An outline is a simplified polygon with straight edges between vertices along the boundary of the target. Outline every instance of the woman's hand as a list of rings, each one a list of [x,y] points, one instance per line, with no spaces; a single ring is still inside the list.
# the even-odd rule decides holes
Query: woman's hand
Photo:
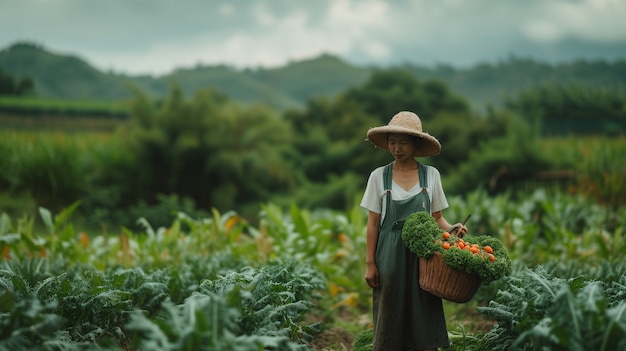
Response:
[[[365,280],[369,287],[374,288],[378,287],[379,285],[379,273],[377,267],[374,263],[367,263],[366,265]]]
[[[461,223],[457,223],[453,225],[450,230],[450,234],[454,234],[461,238],[468,232],[468,228],[463,224]]]
[[[443,217],[442,211],[437,211],[432,213],[432,215],[435,219],[439,227],[443,230],[456,235],[459,237],[463,237],[468,231],[468,228],[462,223],[457,223],[453,225],[450,225],[447,220]]]

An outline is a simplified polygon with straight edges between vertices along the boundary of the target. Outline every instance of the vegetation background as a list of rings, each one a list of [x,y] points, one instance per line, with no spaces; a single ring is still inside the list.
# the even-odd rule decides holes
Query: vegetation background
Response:
[[[399,110],[414,110],[421,116],[426,130],[439,138],[443,145],[442,154],[422,161],[440,168],[448,194],[462,194],[481,187],[492,192],[505,190],[505,181],[516,183],[552,178],[560,185],[576,179],[601,187],[593,191],[599,200],[617,206],[624,198],[624,190],[616,183],[623,173],[623,150],[607,146],[623,139],[626,123],[625,62],[576,62],[554,66],[517,58],[495,65],[484,65],[462,70],[446,67],[429,68],[409,66],[387,68],[357,67],[327,55],[275,69],[237,70],[224,66],[181,69],[162,77],[131,77],[98,71],[77,57],[54,54],[35,44],[19,43],[0,51],[0,67],[6,92],[0,100],[0,119],[3,127],[2,150],[2,208],[13,214],[36,211],[37,205],[59,210],[78,200],[86,224],[97,228],[102,224],[133,226],[140,213],[161,226],[172,220],[166,213],[177,206],[196,212],[235,210],[253,219],[261,202],[294,203],[305,208],[347,209],[358,199],[370,171],[392,159],[363,140],[368,128],[386,123]],[[591,161],[575,142],[582,136],[600,139]],[[559,143],[569,144],[556,153],[545,152],[546,142]]]
[[[29,43],[19,43],[0,51],[0,228],[4,258],[32,256],[37,249],[91,265],[95,256],[130,266],[139,254],[152,269],[165,257],[185,261],[185,252],[212,252],[204,241],[205,228],[221,249],[241,251],[254,246],[256,260],[272,251],[303,258],[332,280],[327,286],[335,304],[367,309],[368,301],[355,285],[360,279],[363,219],[358,206],[369,172],[393,159],[364,140],[368,128],[384,124],[401,109],[418,112],[426,129],[444,145],[441,154],[421,161],[439,168],[451,207],[448,217],[461,219],[472,211],[472,228],[481,233],[497,234],[521,266],[589,256],[589,244],[597,257],[606,256],[611,274],[586,271],[581,274],[618,282],[624,268],[609,259],[623,254],[626,159],[626,62],[578,61],[555,66],[515,57],[499,64],[460,69],[444,66],[431,68],[408,65],[393,67],[357,67],[328,55],[274,69],[237,70],[226,66],[184,68],[162,77],[135,77],[97,71],[79,57],[56,54]],[[113,247],[94,248],[73,242],[77,233],[106,242],[109,232],[120,233]],[[243,243],[230,234],[235,222],[255,240]],[[584,268],[577,266],[552,270],[571,277]],[[531,274],[518,267],[518,278],[536,282]],[[495,297],[495,290],[481,292],[481,303]],[[193,242],[172,241],[170,229]],[[490,315],[505,325],[500,309]],[[578,299],[580,290],[572,289],[572,299]],[[36,231],[43,230],[45,239],[37,239]],[[17,244],[13,231],[26,242]],[[349,215],[328,215],[342,210]],[[239,268],[249,263],[234,260]],[[54,221],[48,211],[60,214]],[[14,226],[8,218],[19,218]],[[618,298],[622,290],[615,284]],[[346,251],[354,256],[345,260]]]

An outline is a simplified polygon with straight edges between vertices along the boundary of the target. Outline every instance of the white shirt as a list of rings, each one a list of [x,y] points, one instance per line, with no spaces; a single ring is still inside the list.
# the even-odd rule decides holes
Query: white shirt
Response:
[[[384,219],[386,202],[383,176],[385,166],[382,166],[372,171],[369,177],[365,191],[360,206],[365,209],[381,215],[381,220]],[[427,179],[427,191],[431,204],[431,214],[449,207],[448,203],[443,190],[440,174],[438,170],[431,166],[423,165],[426,167]],[[422,191],[419,181],[412,189],[407,191],[398,185],[392,179],[392,185],[391,192],[392,200],[401,200],[415,196]]]

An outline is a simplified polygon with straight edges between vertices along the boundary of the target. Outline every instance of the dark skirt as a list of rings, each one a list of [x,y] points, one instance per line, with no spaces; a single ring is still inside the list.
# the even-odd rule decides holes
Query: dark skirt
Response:
[[[377,245],[376,256],[376,264],[379,272],[380,286],[373,289],[373,298],[374,350],[394,351],[399,350],[417,350],[442,347],[449,347],[449,343],[444,313],[441,299],[419,288],[419,258],[407,249],[401,238],[401,230],[380,231]]]

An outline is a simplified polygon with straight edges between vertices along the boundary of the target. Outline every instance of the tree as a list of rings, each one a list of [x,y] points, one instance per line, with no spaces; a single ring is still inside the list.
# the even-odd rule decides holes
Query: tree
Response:
[[[346,100],[353,101],[362,105],[365,112],[372,116],[376,116],[381,124],[386,124],[398,111],[407,110],[417,113],[423,121],[433,120],[437,114],[444,112],[456,114],[469,112],[469,104],[460,96],[452,92],[443,82],[434,80],[426,81],[422,83],[406,70],[397,69],[375,71],[370,78],[364,85],[348,90],[345,95]]]
[[[0,96],[4,95],[15,96],[21,96],[30,94],[34,92],[34,84],[33,80],[29,77],[24,77],[17,81],[11,76],[7,74],[2,70],[0,68]]]
[[[308,101],[305,111],[290,111],[285,114],[285,120],[291,123],[296,134],[294,141],[294,146],[297,152],[292,159],[293,168],[300,170],[307,179],[316,182],[324,182],[336,175],[340,175],[348,171],[363,171],[371,167],[371,155],[367,155],[366,150],[372,146],[364,141],[367,130],[378,123],[376,118],[365,113],[359,103],[340,95],[332,100],[325,98],[315,98]]]
[[[20,79],[16,85],[16,87],[15,91],[16,95],[28,95],[34,92],[34,84],[33,80],[29,77],[24,77]]]
[[[272,111],[264,107],[254,106],[243,109],[224,96],[212,90],[199,91],[189,102],[185,100],[178,86],[174,86],[166,100],[161,104],[154,104],[143,96],[138,96],[134,104],[130,125],[127,129],[125,138],[137,161],[135,183],[136,198],[156,202],[158,194],[175,194],[193,199],[198,206],[205,209],[231,210],[244,204],[268,200],[268,195],[276,191],[287,191],[292,185],[292,179],[282,156],[291,141],[290,127]]]
[[[523,91],[515,98],[507,100],[506,106],[531,121],[539,120],[543,135],[592,134],[616,134],[626,129],[626,90],[588,87],[584,87],[577,85],[564,85],[545,85]]]
[[[13,95],[14,89],[14,81],[12,77],[6,74],[0,69],[0,96],[5,95]]]

